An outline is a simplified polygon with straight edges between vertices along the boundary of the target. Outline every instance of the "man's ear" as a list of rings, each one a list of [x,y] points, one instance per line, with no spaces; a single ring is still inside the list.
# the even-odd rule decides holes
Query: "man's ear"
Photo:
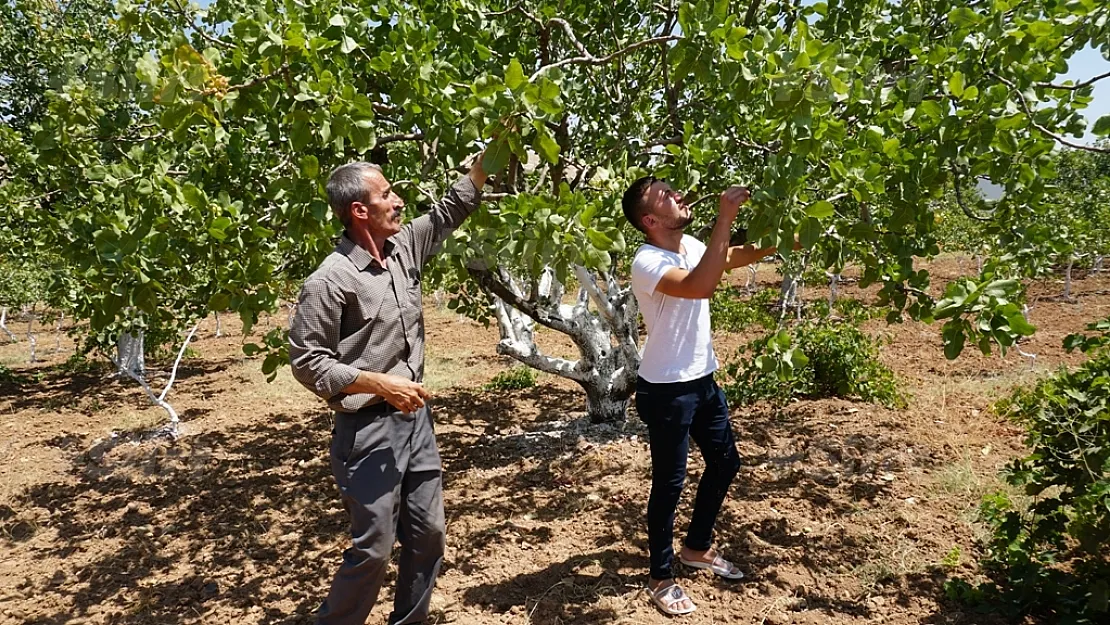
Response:
[[[366,220],[368,216],[368,209],[365,204],[356,201],[351,203],[350,212],[352,219]]]

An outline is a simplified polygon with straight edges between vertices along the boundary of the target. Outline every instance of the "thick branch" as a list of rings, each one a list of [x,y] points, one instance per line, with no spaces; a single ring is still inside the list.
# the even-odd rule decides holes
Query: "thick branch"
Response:
[[[576,332],[570,321],[553,311],[540,308],[532,302],[525,299],[494,275],[493,270],[469,267],[469,271],[482,288],[524,313],[540,324],[560,332],[570,335]]]
[[[750,30],[754,28],[758,11],[762,0],[752,0],[746,13],[744,23],[746,28]]]
[[[579,361],[572,361],[545,355],[539,352],[534,345],[528,345],[508,339],[504,339],[497,345],[497,352],[502,355],[507,355],[529,366],[542,371],[580,382],[584,382],[588,378],[578,369]]]

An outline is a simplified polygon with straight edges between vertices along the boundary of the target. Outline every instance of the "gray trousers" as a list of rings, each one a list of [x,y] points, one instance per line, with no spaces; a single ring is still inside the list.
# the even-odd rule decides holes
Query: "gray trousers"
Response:
[[[384,579],[395,538],[401,545],[394,609],[387,621],[392,625],[423,623],[428,617],[432,590],[442,563],[445,546],[445,520],[442,495],[441,461],[435,440],[430,407],[426,406],[414,413],[388,412],[376,415],[336,413],[331,450],[333,472],[351,521],[352,546],[345,550],[342,564],[332,583],[329,594],[317,613],[317,625],[363,625],[376,602]]]

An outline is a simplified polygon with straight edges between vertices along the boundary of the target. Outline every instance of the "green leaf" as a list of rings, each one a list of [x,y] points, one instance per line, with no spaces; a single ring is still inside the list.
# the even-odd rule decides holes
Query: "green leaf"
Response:
[[[586,230],[586,237],[593,246],[602,251],[609,251],[614,245],[614,240],[606,234],[592,228]]]
[[[799,227],[799,240],[804,249],[811,249],[821,237],[823,233],[823,229],[819,220],[815,217],[809,216],[802,221]]]
[[[961,71],[955,71],[948,80],[948,86],[950,93],[958,98],[962,97],[964,93],[964,77]]]
[[[524,74],[522,66],[518,60],[514,58],[510,62],[505,74],[505,85],[511,90],[516,92],[527,83],[527,79]]]
[[[978,24],[980,20],[980,16],[969,8],[961,7],[950,11],[947,17],[950,23],[957,28],[965,28],[974,26]]]
[[[549,162],[553,164],[558,162],[561,150],[559,145],[541,121],[535,123],[536,133],[536,137],[534,143],[534,148]]]
[[[1096,121],[1092,128],[1092,133],[1098,136],[1106,136],[1110,135],[1110,114],[1101,117]]]
[[[1033,325],[1029,324],[1025,319],[1022,313],[1018,312],[1017,313],[1013,313],[1007,318],[1008,324],[1013,332],[1021,336],[1030,336],[1034,334],[1036,329]]]
[[[317,157],[312,155],[306,155],[300,159],[300,174],[302,178],[313,180],[319,176],[320,172],[320,166]]]
[[[813,203],[806,208],[806,214],[811,217],[818,219],[825,219],[834,215],[835,211],[834,207],[830,202],[823,200]]]
[[[503,170],[509,161],[512,151],[508,141],[505,137],[500,137],[489,145],[483,153],[482,164],[482,168],[486,173],[491,175],[496,174]]]

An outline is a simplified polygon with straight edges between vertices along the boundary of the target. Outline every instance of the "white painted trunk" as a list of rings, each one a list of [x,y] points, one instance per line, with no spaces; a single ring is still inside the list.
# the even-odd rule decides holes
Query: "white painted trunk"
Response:
[[[795,313],[798,319],[801,319],[802,310],[801,301],[801,295],[802,281],[799,276],[787,273],[783,277],[780,287],[780,303],[781,309],[780,316],[780,320],[784,320],[788,315],[791,308],[795,308]]]
[[[1065,279],[1064,298],[1070,302],[1072,299],[1071,291],[1072,287],[1072,274],[1074,263],[1074,258],[1069,256],[1066,272]]]
[[[29,343],[29,363],[37,363],[37,357],[36,353],[37,341],[33,331],[34,315],[29,315],[27,335]]]
[[[25,310],[28,321],[27,336],[29,344],[29,363],[37,363],[37,358],[36,352],[37,344],[37,340],[33,332],[33,326],[35,318],[35,306],[32,306],[29,312]]]
[[[215,331],[215,335],[217,338],[222,337],[222,325],[220,316],[219,311],[214,311],[215,323],[216,326]]]
[[[116,362],[118,373],[141,376],[145,375],[144,340],[144,332],[140,330],[136,336],[129,333],[122,333],[117,340],[117,353]]]
[[[830,291],[828,301],[830,315],[832,312],[838,297],[838,288],[841,278],[840,274],[829,274],[830,282]]]
[[[0,330],[7,334],[7,335],[12,342],[17,342],[18,340],[17,336],[6,326],[6,318],[8,310],[8,307],[2,307],[0,310]]]
[[[64,319],[64,313],[60,315],[56,325],[56,341],[54,350],[54,354],[60,353],[61,349],[62,327]]]
[[[634,391],[639,362],[637,342],[637,307],[629,288],[622,289],[610,276],[598,276],[578,266],[575,273],[581,286],[574,305],[561,304],[564,287],[549,270],[538,279],[530,282],[529,294],[524,293],[521,285],[525,283],[501,268],[494,270],[471,269],[481,286],[495,297],[494,310],[501,338],[496,351],[534,368],[575,381],[586,391],[586,411],[594,423],[624,421],[630,398]],[[579,350],[579,360],[568,360],[543,354],[534,341],[534,326],[537,321],[570,337]],[[600,283],[607,284],[603,292]],[[591,302],[596,310],[590,311]]]
[[[754,293],[756,284],[757,268],[758,263],[754,263],[746,267],[747,273],[746,281],[744,287],[746,294],[750,296]]]

